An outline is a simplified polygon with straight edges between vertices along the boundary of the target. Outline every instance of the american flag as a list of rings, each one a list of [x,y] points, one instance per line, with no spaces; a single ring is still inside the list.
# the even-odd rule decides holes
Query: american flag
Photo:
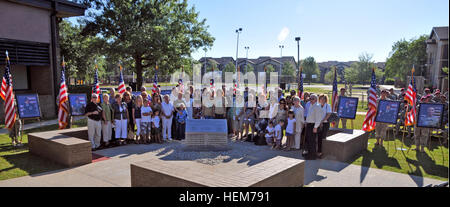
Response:
[[[413,66],[411,74],[411,81],[409,85],[406,93],[405,98],[412,107],[411,111],[407,112],[405,119],[405,126],[410,126],[415,124],[416,122],[416,98],[417,92],[415,84],[415,80],[413,76],[414,70],[415,72],[414,66]]]
[[[121,65],[119,63],[120,72],[119,83],[118,92],[122,95],[126,90],[126,89],[123,77],[123,72],[122,74],[123,69]]]
[[[300,65],[300,80],[298,88],[298,95],[302,100],[303,98],[303,77],[302,72],[302,68]]]
[[[369,109],[367,113],[363,123],[362,130],[369,132],[375,129],[375,125],[376,125],[375,119],[377,108],[377,100],[376,87],[376,83],[375,68],[373,68],[372,73],[371,85],[369,89],[369,101],[368,106],[369,104]]]
[[[94,81],[94,85],[92,90],[92,94],[97,94],[98,98],[97,101],[101,100],[100,99],[100,95],[99,97],[100,91],[98,77],[98,67],[96,63],[95,67],[96,71],[95,69]]]
[[[158,78],[157,73],[158,66],[156,64],[155,70],[155,74],[154,79],[152,93],[154,93],[152,94],[157,93]]]
[[[6,127],[11,129],[14,125],[16,120],[16,111],[14,103],[14,97],[12,81],[12,77],[10,71],[10,63],[9,58],[8,51],[6,51],[6,60],[5,73],[2,80],[1,92],[0,93],[1,98],[5,101],[4,105],[5,117],[5,123]]]
[[[62,61],[61,80],[60,87],[59,98],[58,117],[59,129],[64,129],[67,125],[68,124],[67,119],[69,114],[68,111],[68,92],[65,81],[65,65],[64,56]]]
[[[332,112],[337,112],[338,104],[338,98],[337,81],[337,72],[336,67],[334,68],[335,70],[333,83],[332,96]],[[333,128],[336,124],[336,122],[332,122],[332,123]]]

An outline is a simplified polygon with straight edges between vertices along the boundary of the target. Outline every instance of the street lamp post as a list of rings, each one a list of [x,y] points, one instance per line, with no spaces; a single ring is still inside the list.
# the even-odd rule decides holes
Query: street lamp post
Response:
[[[243,48],[247,49],[246,50],[246,59],[248,59],[248,53],[249,47],[247,46]]]
[[[237,33],[237,40],[236,55],[236,63],[235,68],[236,80],[236,84],[238,84],[237,81],[238,64],[238,56],[239,40],[239,35],[241,31],[242,33],[242,28],[239,28],[238,30],[237,28],[235,32]]]
[[[299,52],[299,41],[302,39],[299,37],[295,37],[295,41],[297,41],[298,50],[297,67],[298,72],[297,73],[298,79],[297,83],[299,91],[300,94],[300,80],[302,73],[301,75],[300,67],[301,63],[300,65]],[[301,93],[300,96],[301,98]]]
[[[246,71],[247,69],[248,53],[249,47],[247,46],[243,48],[247,49],[246,50],[246,55],[245,68],[244,70]]]
[[[204,67],[203,71],[203,75],[204,74],[206,73],[207,61],[206,55],[207,49],[206,47],[204,48],[205,54],[204,60],[205,58],[204,63],[205,61],[204,65],[203,69]]]
[[[284,47],[284,45],[279,45],[280,51],[281,49],[280,54],[280,66],[278,78],[278,82],[280,85],[280,79],[282,67],[282,51]]]

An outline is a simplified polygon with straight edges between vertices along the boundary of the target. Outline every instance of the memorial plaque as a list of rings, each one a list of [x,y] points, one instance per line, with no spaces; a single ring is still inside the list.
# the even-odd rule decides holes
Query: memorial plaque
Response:
[[[36,94],[16,94],[16,98],[18,107],[19,115],[20,118],[39,118],[40,116],[40,111],[38,95]]]
[[[398,113],[400,105],[400,101],[380,100],[377,107],[377,112],[375,120],[376,122],[380,122],[392,124],[396,124],[397,123]]]
[[[441,128],[442,126],[442,121],[444,109],[444,105],[443,104],[433,103],[420,103],[418,115],[417,125],[418,127],[435,128]]]
[[[69,94],[69,100],[71,112],[72,117],[73,116],[83,116],[85,113],[85,108],[87,104],[87,101],[86,94]]]
[[[204,150],[227,149],[228,140],[227,135],[227,124],[226,119],[188,119],[186,123],[186,129],[185,133],[186,137],[185,143],[189,149],[198,150]]]
[[[337,113],[340,118],[351,119],[355,119],[357,110],[358,102],[358,98],[350,97],[345,97],[339,96],[339,100],[338,111]]]

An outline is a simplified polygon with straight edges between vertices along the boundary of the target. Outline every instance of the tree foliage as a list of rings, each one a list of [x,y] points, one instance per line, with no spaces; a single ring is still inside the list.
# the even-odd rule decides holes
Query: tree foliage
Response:
[[[252,65],[248,64],[247,63],[244,67],[243,71],[241,72],[245,73],[250,72],[254,72],[254,67]]]
[[[332,84],[334,80],[334,69],[333,69],[329,71],[325,74],[324,78],[325,82],[325,83],[330,84]],[[341,81],[341,77],[337,74],[337,81],[339,82]]]
[[[207,66],[206,71],[207,72],[213,71],[213,68],[216,72],[218,69],[218,64],[215,60],[209,59],[208,62]]]
[[[264,68],[264,69],[266,73],[266,78],[269,79],[270,75],[271,72],[275,72],[275,67],[271,64],[267,64],[269,65],[265,65]]]
[[[96,60],[99,67],[99,77],[102,78],[106,76],[105,63],[105,57],[101,55],[99,49],[103,45],[103,41],[99,37],[91,36],[85,36],[81,35],[81,32],[84,27],[83,25],[73,25],[68,21],[64,20],[59,23],[60,53],[64,57],[66,64],[66,78],[72,77],[82,79],[88,82],[92,82],[94,71],[95,73],[95,62]]]
[[[137,74],[137,83],[139,88],[143,82],[142,75],[145,70],[152,70],[157,64],[161,73],[168,74],[179,69],[183,63],[183,59],[189,58],[191,53],[199,48],[212,45],[214,38],[208,33],[205,19],[199,20],[198,14],[194,7],[188,8],[187,0],[180,1],[174,0],[159,1],[157,0],[111,0],[107,1],[99,0],[85,0],[85,2],[100,12],[90,12],[85,20],[86,24],[83,34],[95,35],[100,36],[105,39],[107,43],[104,48],[106,52],[119,54],[126,59],[132,59],[134,62],[134,70]]]
[[[409,42],[403,39],[396,42],[394,44],[388,58],[386,62],[386,66],[385,70],[387,78],[396,78],[402,81],[406,81],[406,76],[408,76],[411,72],[413,65],[415,66],[415,75],[421,75],[425,67],[422,66],[426,63],[427,56],[426,51],[426,43],[427,35],[423,35],[416,39],[412,38]]]
[[[376,68],[375,73],[377,81],[378,83],[384,75],[384,72],[377,68],[374,62],[372,60],[373,55],[366,53],[362,53],[359,57],[359,61],[354,63],[348,68],[345,69],[345,80],[348,82],[353,83],[357,83],[366,84],[370,83],[372,75],[372,70],[374,67]]]
[[[295,73],[296,71],[293,65],[289,62],[285,62],[283,65],[282,71],[282,75],[289,76],[295,76]]]
[[[235,64],[232,63],[234,62],[229,62],[225,67],[223,70],[223,72],[230,72],[235,73],[236,67],[235,69]]]
[[[313,57],[310,56],[301,61],[302,73],[306,75],[305,80],[311,82],[312,80],[312,75],[319,75],[319,69],[318,65]]]

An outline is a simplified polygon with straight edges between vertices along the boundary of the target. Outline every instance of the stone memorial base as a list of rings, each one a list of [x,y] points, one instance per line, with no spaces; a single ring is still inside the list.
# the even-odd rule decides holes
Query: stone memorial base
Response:
[[[193,161],[165,161],[158,159],[152,159],[131,164],[131,186],[134,187],[299,187],[304,185],[304,175],[305,161],[303,160],[279,156],[270,159],[254,165],[250,166],[243,164],[225,165],[227,164],[209,165],[203,164]]]
[[[185,136],[185,139],[183,143],[186,147],[183,150],[190,151],[222,151],[229,150],[227,132],[227,123],[225,119],[191,119],[187,121]]]
[[[365,131],[359,130],[346,129],[330,128],[327,138],[323,140],[322,147],[322,151],[324,159],[329,159],[344,162],[348,160],[354,156],[360,153],[367,148],[368,139],[368,135]]]
[[[33,154],[49,159],[65,166],[70,167],[91,163],[92,159],[91,143],[84,139],[88,139],[87,131],[87,127],[80,127],[82,128],[77,128],[34,133],[28,134],[29,151]]]

